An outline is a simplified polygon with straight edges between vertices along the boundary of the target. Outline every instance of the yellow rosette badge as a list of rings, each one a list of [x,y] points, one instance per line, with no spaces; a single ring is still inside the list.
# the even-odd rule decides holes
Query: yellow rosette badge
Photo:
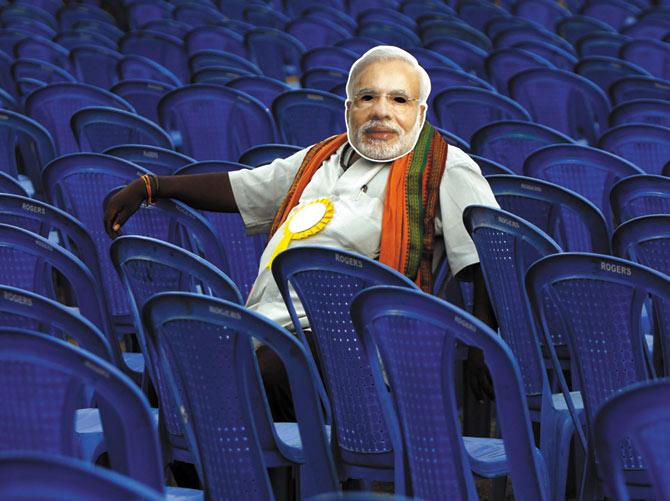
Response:
[[[334,207],[330,199],[326,198],[321,198],[305,203],[298,206],[289,217],[285,225],[282,237],[276,246],[268,262],[267,267],[270,268],[275,257],[282,251],[287,249],[292,240],[299,240],[307,238],[320,232],[329,223],[333,216],[334,212]]]

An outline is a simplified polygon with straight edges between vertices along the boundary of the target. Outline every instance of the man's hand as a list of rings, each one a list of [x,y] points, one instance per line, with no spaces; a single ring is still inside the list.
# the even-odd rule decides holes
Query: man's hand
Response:
[[[128,219],[133,214],[137,211],[140,205],[146,198],[146,188],[144,182],[140,179],[136,179],[118,192],[109,199],[104,215],[104,227],[106,232],[110,238],[115,238],[119,234],[121,227]]]
[[[489,372],[485,364],[484,359],[483,352],[480,350],[471,346],[469,349],[468,357],[466,361],[466,377],[471,390],[478,401],[482,404],[486,399],[495,400],[492,382]]]

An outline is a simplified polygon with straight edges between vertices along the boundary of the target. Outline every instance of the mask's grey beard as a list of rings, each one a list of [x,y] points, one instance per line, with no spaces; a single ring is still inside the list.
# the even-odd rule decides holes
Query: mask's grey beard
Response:
[[[371,120],[363,124],[352,136],[351,131],[352,127],[349,122],[349,136],[352,140],[352,145],[357,152],[366,159],[377,161],[390,161],[406,154],[415,146],[421,131],[422,124],[420,118],[418,114],[415,124],[408,134],[399,126],[389,121]],[[398,134],[398,140],[392,143],[388,143],[383,140],[378,140],[364,136],[366,132],[375,128],[382,128],[392,130]]]

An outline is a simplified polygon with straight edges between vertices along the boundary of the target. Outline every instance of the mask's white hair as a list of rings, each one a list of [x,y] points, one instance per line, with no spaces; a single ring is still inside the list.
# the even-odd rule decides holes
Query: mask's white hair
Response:
[[[394,46],[387,46],[381,45],[370,49],[357,60],[353,64],[350,70],[346,87],[347,101],[351,101],[354,94],[353,86],[360,73],[368,66],[373,63],[381,61],[401,60],[407,63],[414,68],[419,77],[419,104],[426,104],[431,88],[430,78],[425,69],[420,66],[416,58],[406,51]]]

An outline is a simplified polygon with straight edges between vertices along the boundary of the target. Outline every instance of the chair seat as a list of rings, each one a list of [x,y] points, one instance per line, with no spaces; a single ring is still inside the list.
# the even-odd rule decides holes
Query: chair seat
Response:
[[[204,491],[196,489],[185,488],[181,487],[174,487],[170,486],[166,488],[166,501],[179,501],[184,500],[195,501],[199,501],[204,499]]]
[[[492,438],[470,437],[463,437],[465,448],[470,458],[471,468],[476,475],[486,478],[493,478],[508,474],[509,469],[502,439]]]
[[[123,358],[125,363],[130,370],[134,373],[140,374],[140,375],[144,373],[145,367],[144,355],[142,353],[130,352],[123,352]]]
[[[284,456],[291,461],[297,463],[304,463],[304,457],[301,439],[297,423],[293,422],[278,422],[274,424],[277,441],[277,447]],[[330,441],[331,436],[331,427],[327,424],[326,429],[327,438]]]

